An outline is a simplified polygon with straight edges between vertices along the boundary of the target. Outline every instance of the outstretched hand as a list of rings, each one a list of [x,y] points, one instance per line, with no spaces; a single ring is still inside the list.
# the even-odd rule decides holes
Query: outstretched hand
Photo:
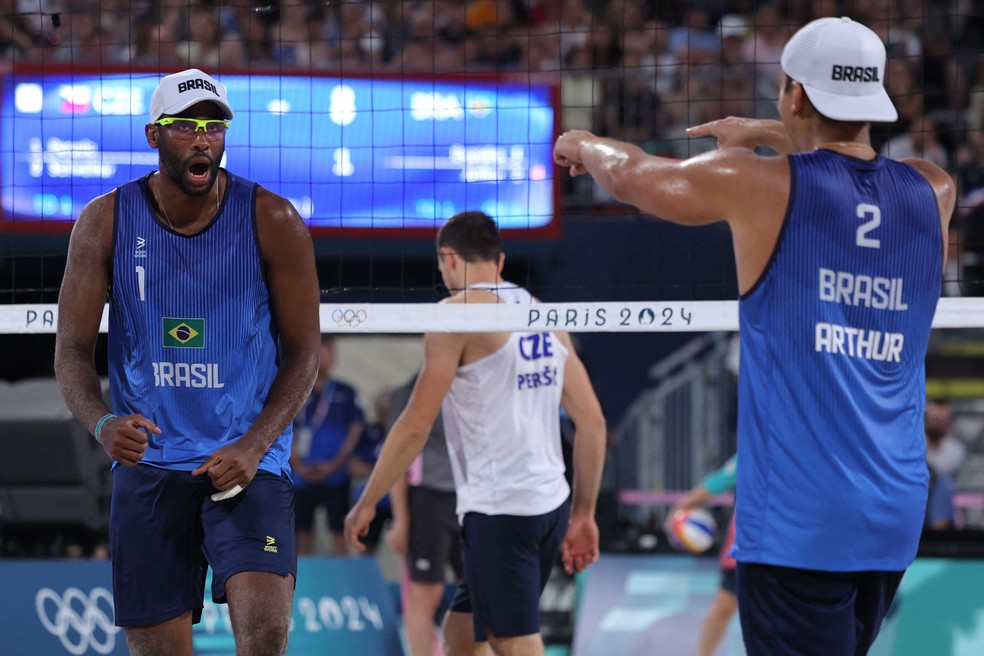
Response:
[[[569,574],[582,572],[597,560],[599,556],[599,533],[597,525],[593,518],[572,518],[569,523],[567,533],[561,545],[561,553],[565,571]]]
[[[765,146],[784,153],[790,152],[792,147],[782,121],[767,119],[756,119],[740,117],[727,117],[687,128],[688,137],[715,137],[718,141],[718,148],[741,148],[754,149],[760,146]]]
[[[129,467],[136,465],[143,457],[146,451],[148,440],[148,433],[161,434],[161,430],[154,422],[139,414],[125,416],[108,419],[99,431],[99,442],[109,457],[123,465]]]

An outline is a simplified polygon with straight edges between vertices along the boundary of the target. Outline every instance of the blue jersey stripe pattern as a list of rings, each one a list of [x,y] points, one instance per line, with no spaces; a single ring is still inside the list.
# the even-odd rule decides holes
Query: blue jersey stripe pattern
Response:
[[[200,232],[189,237],[173,231],[154,216],[147,177],[127,183],[117,189],[109,325],[109,373],[114,412],[120,415],[140,413],[160,425],[162,435],[151,435],[143,463],[176,470],[193,470],[217,449],[240,438],[260,414],[279,366],[279,339],[272,317],[256,229],[256,184],[227,172],[227,191],[215,219]],[[289,471],[291,430],[288,426],[262,458],[259,468],[278,474]]]
[[[737,539],[734,554],[739,561],[830,571],[902,570],[915,558],[925,508],[928,480],[923,432],[925,397],[925,356],[933,315],[940,294],[943,244],[937,202],[929,184],[913,167],[884,158],[866,161],[820,150],[791,156],[792,189],[783,228],[771,260],[761,278],[740,302],[740,340],[738,474],[736,501]]]

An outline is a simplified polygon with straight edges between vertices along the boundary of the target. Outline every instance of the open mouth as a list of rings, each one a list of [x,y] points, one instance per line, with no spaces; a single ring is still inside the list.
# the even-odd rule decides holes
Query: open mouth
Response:
[[[209,177],[210,168],[207,162],[195,162],[188,167],[188,170],[192,179],[197,183],[203,183],[207,181]]]

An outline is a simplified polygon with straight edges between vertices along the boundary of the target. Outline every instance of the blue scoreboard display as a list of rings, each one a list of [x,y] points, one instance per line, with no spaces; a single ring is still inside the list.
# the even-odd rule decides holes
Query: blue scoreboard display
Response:
[[[380,237],[412,234],[414,229],[432,228],[458,211],[483,210],[497,219],[501,228],[553,234],[556,196],[551,152],[556,133],[556,90],[552,85],[494,79],[435,79],[250,75],[215,76],[226,86],[235,115],[226,138],[224,167],[290,199],[315,234],[370,234]],[[0,230],[49,232],[67,229],[90,199],[157,168],[157,152],[148,147],[145,136],[150,97],[161,76],[155,73],[14,72],[3,78],[0,109]]]

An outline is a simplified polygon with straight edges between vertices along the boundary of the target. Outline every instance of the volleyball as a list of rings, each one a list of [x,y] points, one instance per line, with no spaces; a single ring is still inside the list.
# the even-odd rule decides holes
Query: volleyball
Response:
[[[695,508],[688,510],[678,510],[672,516],[669,528],[669,540],[672,545],[679,550],[695,554],[703,553],[711,547],[715,538],[717,527],[716,523],[710,512],[702,508]]]

